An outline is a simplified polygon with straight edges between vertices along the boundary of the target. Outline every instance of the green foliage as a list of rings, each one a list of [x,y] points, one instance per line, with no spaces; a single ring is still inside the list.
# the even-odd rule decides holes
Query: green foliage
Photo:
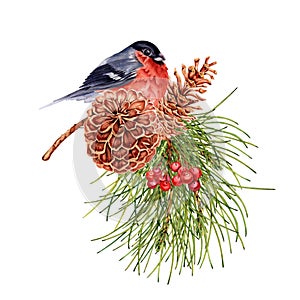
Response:
[[[134,173],[122,174],[106,188],[106,193],[98,200],[93,202],[93,210],[104,204],[102,211],[109,217],[113,215],[119,219],[114,230],[106,235],[94,240],[102,240],[106,244],[99,252],[109,247],[126,249],[126,253],[120,258],[128,261],[127,269],[131,267],[139,273],[145,272],[149,275],[156,273],[159,281],[162,268],[167,266],[169,271],[167,281],[170,282],[173,271],[177,269],[180,274],[184,267],[191,269],[192,273],[197,265],[201,267],[206,260],[213,266],[211,250],[217,247],[219,251],[221,264],[224,266],[223,244],[228,244],[228,248],[231,253],[233,241],[238,242],[244,248],[243,238],[247,233],[246,221],[247,215],[247,209],[238,192],[241,188],[254,188],[246,186],[242,182],[250,182],[247,178],[235,171],[235,165],[240,165],[254,172],[254,170],[243,161],[251,158],[246,152],[249,146],[257,147],[249,141],[249,135],[239,128],[237,123],[230,119],[214,115],[215,109],[230,96],[233,92],[216,107],[209,112],[196,115],[194,120],[185,124],[186,128],[182,133],[168,140],[164,140],[157,149],[156,155],[146,167]],[[173,161],[180,161],[182,165],[191,167],[196,166],[202,170],[201,187],[198,192],[191,192],[186,185],[172,187],[169,191],[165,192],[158,187],[154,189],[149,189],[146,184],[145,173],[154,167],[158,166],[172,177],[175,173],[168,166]],[[119,202],[119,208],[116,213],[111,211],[111,207]],[[232,178],[231,183],[226,179],[228,175]],[[110,176],[107,171],[104,176]]]

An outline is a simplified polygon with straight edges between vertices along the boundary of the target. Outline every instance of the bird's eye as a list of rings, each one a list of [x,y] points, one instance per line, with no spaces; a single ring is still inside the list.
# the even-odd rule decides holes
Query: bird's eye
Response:
[[[153,53],[152,52],[151,49],[147,48],[144,48],[142,51],[144,55],[149,56]]]

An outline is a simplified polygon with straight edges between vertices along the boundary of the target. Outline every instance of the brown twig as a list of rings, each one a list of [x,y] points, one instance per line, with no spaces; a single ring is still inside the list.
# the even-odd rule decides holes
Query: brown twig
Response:
[[[171,212],[173,201],[173,197],[172,199],[173,193],[171,189],[169,196],[168,203],[166,211],[166,215],[164,220],[162,224],[162,226],[160,230],[158,242],[157,240],[156,244],[156,248],[157,252],[162,249],[161,248],[163,245],[164,247],[166,243],[166,239],[168,236],[168,232],[169,226],[171,219]]]
[[[58,146],[74,132],[83,125],[87,118],[84,119],[75,124],[63,134],[57,139],[44,155],[43,154],[42,160],[46,161],[49,160],[54,151],[58,148]]]

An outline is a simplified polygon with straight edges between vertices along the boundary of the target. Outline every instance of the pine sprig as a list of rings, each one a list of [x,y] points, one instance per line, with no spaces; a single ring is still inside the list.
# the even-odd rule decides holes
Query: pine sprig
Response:
[[[97,201],[92,203],[96,209],[100,203],[106,203],[105,208],[100,211],[105,212],[107,216],[119,216],[119,220],[114,230],[106,235],[96,239],[107,243],[99,252],[114,245],[114,250],[127,247],[127,253],[120,258],[128,261],[127,269],[132,268],[140,274],[146,271],[149,276],[156,272],[159,281],[162,267],[168,266],[168,284],[175,269],[181,273],[184,268],[189,268],[193,275],[195,266],[201,267],[207,259],[213,268],[212,246],[216,245],[219,250],[221,265],[224,266],[224,243],[228,243],[228,249],[232,253],[232,241],[239,242],[244,249],[243,237],[247,235],[246,219],[248,215],[247,209],[238,191],[244,188],[253,188],[244,185],[249,179],[235,170],[235,166],[239,165],[251,171],[256,172],[243,160],[252,158],[247,152],[249,147],[257,147],[249,141],[249,136],[246,132],[239,128],[237,122],[228,118],[212,115],[217,107],[230,97],[232,93],[213,109],[209,112],[196,115],[194,120],[185,123],[185,129],[181,134],[174,136],[169,140],[162,141],[153,159],[143,168],[134,173],[119,174],[117,180],[110,185],[106,194]],[[159,188],[149,189],[146,184],[145,173],[153,167],[158,166],[167,171],[169,175],[173,175],[168,163],[179,159],[187,166],[198,166],[203,172],[201,179],[201,189],[197,192],[190,191],[185,185],[173,187],[166,193]],[[120,205],[118,210],[112,214],[110,209],[117,201]],[[231,174],[233,181],[229,182],[222,173]],[[124,218],[126,211],[130,213]]]

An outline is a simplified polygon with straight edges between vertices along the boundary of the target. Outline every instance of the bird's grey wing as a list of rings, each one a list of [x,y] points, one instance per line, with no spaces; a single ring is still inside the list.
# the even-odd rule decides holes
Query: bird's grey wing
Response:
[[[94,70],[90,74],[85,80],[78,90],[65,96],[55,100],[42,108],[52,105],[65,100],[71,100],[88,102],[92,102],[95,98],[95,91],[100,90],[110,89],[122,86],[128,83],[133,80],[136,76],[136,70],[143,65],[136,59],[134,49],[130,48],[127,48],[122,51],[105,60]]]
[[[123,70],[116,68],[109,64],[103,64],[105,65],[100,65],[86,78],[84,82],[80,87],[80,89],[85,90],[96,90],[94,89],[100,90],[114,88],[125,84],[135,78],[136,74],[135,70],[131,70],[128,72],[124,72]]]

